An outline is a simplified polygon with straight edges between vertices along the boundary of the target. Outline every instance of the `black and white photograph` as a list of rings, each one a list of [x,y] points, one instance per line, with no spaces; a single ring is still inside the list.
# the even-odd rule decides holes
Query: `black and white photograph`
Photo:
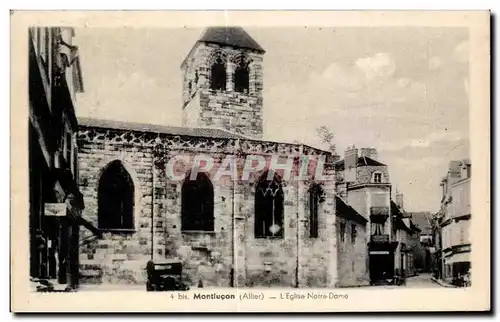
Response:
[[[481,199],[474,208],[474,176],[484,181],[484,163],[473,145],[471,112],[489,107],[472,106],[471,55],[471,28],[465,24],[372,26],[300,24],[281,26],[239,24],[236,18],[229,24],[180,24],[176,26],[108,26],[77,23],[28,25],[18,41],[29,44],[24,59],[27,66],[26,95],[28,101],[26,122],[26,197],[28,214],[13,214],[26,217],[26,281],[30,294],[73,293],[90,298],[95,294],[155,294],[166,299],[245,301],[255,299],[267,301],[313,299],[348,300],[352,292],[366,291],[373,298],[392,291],[455,292],[472,290],[484,268],[476,271],[476,241],[471,227],[480,225],[489,231],[489,218],[472,211],[486,205]],[[481,16],[489,33],[488,14]],[[484,191],[489,191],[488,183],[479,183]]]

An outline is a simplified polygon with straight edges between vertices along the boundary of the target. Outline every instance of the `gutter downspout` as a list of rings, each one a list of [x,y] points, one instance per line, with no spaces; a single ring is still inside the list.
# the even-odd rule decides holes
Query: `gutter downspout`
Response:
[[[154,219],[155,205],[154,201],[155,187],[156,167],[155,162],[155,151],[153,151],[152,166],[152,185],[151,206],[151,232],[150,230],[151,236],[151,247],[150,260],[153,261],[154,257]]]
[[[157,174],[156,169],[157,162],[156,161],[156,157],[159,156],[158,162],[161,162],[163,160],[163,156],[161,154],[163,151],[161,144],[161,140],[158,132],[158,135],[155,140],[155,144],[153,145],[152,158],[152,180],[151,211],[151,247],[150,260],[153,261],[154,259],[154,227],[155,205],[155,182]]]
[[[299,229],[300,229],[299,212],[299,208],[300,204],[299,199],[299,181],[297,181],[297,202],[296,219],[297,223],[296,230],[297,231],[296,236],[297,240],[296,244],[297,248],[296,265],[296,276],[295,287],[298,288],[300,287],[299,282],[299,263],[300,253],[299,255],[300,249],[300,241],[299,243],[300,238],[300,234]]]
[[[297,239],[296,244],[297,250],[296,255],[297,253],[296,260],[296,274],[295,287],[300,289],[300,281],[299,277],[300,269],[299,267],[300,263],[300,228],[301,224],[300,219],[300,213],[299,209],[302,204],[300,201],[300,186],[301,182],[299,178],[297,181],[296,201],[297,199],[296,218],[296,237]],[[296,157],[297,164],[298,168],[298,177],[301,177],[302,173],[301,172],[301,166],[300,162],[303,151],[303,144],[300,147],[299,157]]]
[[[235,219],[236,212],[236,208],[235,210],[236,205],[235,201],[236,195],[236,182],[237,178],[233,178],[232,193],[232,221],[233,247],[231,248],[232,252],[232,269],[231,267],[232,274],[230,283],[231,283],[230,287],[235,287],[237,283],[235,283],[236,279],[236,275],[237,269],[236,270],[237,260],[236,255],[238,252],[236,249],[237,245],[236,224],[236,217]],[[237,173],[237,154],[234,159],[233,164],[235,170]]]

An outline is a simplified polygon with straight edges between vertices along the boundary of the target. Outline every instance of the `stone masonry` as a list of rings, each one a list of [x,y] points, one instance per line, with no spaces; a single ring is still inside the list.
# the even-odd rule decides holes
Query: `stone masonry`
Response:
[[[247,49],[235,48],[215,44],[197,43],[182,66],[184,76],[183,85],[183,126],[221,128],[236,133],[255,138],[262,138],[263,132],[263,75],[262,70],[263,54]],[[227,76],[225,90],[210,90],[211,67],[214,62],[218,58],[225,62]],[[242,93],[234,90],[234,71],[236,64],[243,59],[249,68],[249,87],[248,92]]]
[[[82,216],[97,225],[97,190],[100,174],[111,161],[120,160],[134,180],[135,194],[135,207],[134,211],[135,227],[133,231],[105,233],[103,239],[92,239],[81,248],[80,263],[84,272],[92,270],[100,271],[98,282],[145,283],[145,265],[149,259],[159,262],[169,259],[180,259],[184,264],[185,281],[192,286],[212,286],[227,287],[233,285],[244,287],[268,286],[331,287],[338,284],[338,266],[335,222],[334,183],[325,183],[325,200],[319,208],[319,233],[317,238],[309,238],[308,187],[313,181],[286,180],[282,182],[284,193],[285,238],[279,239],[254,238],[254,206],[255,182],[262,172],[251,174],[248,181],[213,181],[214,193],[215,228],[213,232],[197,231],[181,231],[181,194],[182,182],[169,180],[164,169],[169,159],[178,155],[191,156],[201,153],[211,155],[219,165],[226,155],[233,156],[239,166],[243,166],[243,151],[268,157],[277,153],[285,157],[295,154],[322,155],[326,152],[303,146],[246,140],[223,139],[183,138],[172,135],[97,127],[83,124],[80,131],[79,143],[80,184],[87,206]]]
[[[107,122],[80,122],[78,141],[79,183],[87,205],[82,216],[98,226],[98,190],[101,174],[112,161],[119,161],[134,183],[133,229],[105,232],[102,240],[88,235],[86,231],[80,231],[84,239],[80,251],[80,263],[83,281],[99,283],[103,282],[144,284],[146,280],[145,267],[148,261],[160,262],[172,259],[183,261],[183,279],[189,286],[218,287],[328,287],[362,285],[366,284],[367,268],[367,238],[370,227],[350,219],[364,216],[349,208],[350,217],[337,211],[336,190],[346,200],[353,197],[344,181],[337,186],[335,181],[345,176],[333,168],[337,155],[304,145],[263,141],[263,49],[240,28],[208,28],[205,34],[194,46],[182,64],[183,78],[182,106],[184,128],[141,126],[123,123],[120,127]],[[326,157],[325,171],[335,179],[319,182],[308,172],[304,181],[284,178],[281,183],[284,199],[283,236],[276,238],[255,238],[255,215],[256,185],[264,170],[250,174],[248,180],[227,180],[208,173],[213,189],[214,231],[186,231],[181,228],[182,192],[183,180],[173,180],[167,172],[169,161],[182,156],[189,160],[200,154],[210,155],[215,161],[214,172],[228,156],[240,172],[248,155],[259,155],[269,162],[271,157],[278,156],[284,160],[293,157],[295,175],[302,157]],[[320,184],[324,193],[317,207],[317,236],[311,233],[310,186]],[[235,67],[248,66],[248,78],[243,78],[247,88],[235,90]],[[340,242],[339,222],[345,222],[347,235],[354,224],[358,236],[351,241],[348,235]],[[226,83],[216,89],[211,86],[212,70],[218,71]],[[372,174],[359,172],[356,176],[365,177]],[[223,69],[213,69],[214,62]],[[349,160],[357,160],[353,153]],[[187,175],[187,167],[181,175]]]

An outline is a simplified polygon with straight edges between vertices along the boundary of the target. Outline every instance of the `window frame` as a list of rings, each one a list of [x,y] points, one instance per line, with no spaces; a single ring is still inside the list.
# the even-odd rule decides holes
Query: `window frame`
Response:
[[[309,192],[309,238],[319,238],[319,212],[320,206],[322,199],[323,190],[320,184],[314,182],[309,189],[308,194]]]
[[[241,94],[248,95],[250,91],[250,69],[249,64],[242,61],[236,65],[236,67],[234,70],[234,91]]]
[[[285,239],[285,222],[284,209],[285,199],[281,177],[277,173],[273,173],[272,180],[267,180],[269,172],[268,170],[262,175],[260,176],[255,186],[254,209],[254,238],[259,239]],[[280,230],[274,234],[268,230],[272,225],[265,229],[271,223],[274,225],[280,225]],[[263,184],[267,184],[266,191],[264,192],[260,189]],[[272,211],[269,213],[268,205],[272,202]],[[271,186],[276,184],[274,195]],[[271,196],[273,201],[269,200]],[[276,206],[276,201],[279,204]],[[264,227],[262,229],[261,223]]]
[[[131,175],[123,163],[119,160],[115,160],[108,163],[101,173],[98,183],[97,200],[98,207],[97,208],[97,226],[100,231],[113,233],[128,232],[136,232],[135,211],[137,206],[135,198],[136,196],[136,189],[134,181]],[[110,171],[120,171],[113,175],[115,175],[120,174],[125,181],[125,189],[129,189],[124,193],[128,193],[129,203],[127,212],[123,211],[117,216],[121,224],[115,226],[101,217],[103,216],[109,215],[108,209],[103,209],[101,205],[109,202],[104,202],[102,194],[104,189],[102,186],[103,180],[109,177],[106,177],[113,174],[108,172]],[[125,200],[121,199],[121,207],[125,207],[123,204]],[[113,188],[113,194],[116,194],[116,188]],[[124,223],[128,221],[128,225]],[[114,167],[118,167],[115,170]]]
[[[341,242],[345,242],[346,228],[346,223],[342,221],[340,222],[339,223],[339,230],[340,240]]]
[[[215,91],[227,91],[227,61],[224,60],[223,57],[217,56],[213,61],[210,66],[210,90]],[[216,82],[215,76],[223,78]],[[216,70],[217,66],[219,66],[221,70]]]
[[[351,224],[351,244],[355,244],[357,237],[357,226],[355,224]]]
[[[372,183],[383,183],[383,177],[382,172],[378,171],[377,171],[373,173],[372,178]]]
[[[198,172],[196,180],[190,180],[191,172],[188,172],[181,186],[181,230],[183,233],[192,232],[215,232],[215,201],[214,188],[209,176],[206,172]],[[192,212],[198,209],[196,202],[199,202],[198,206],[202,207],[201,213],[195,214]],[[195,218],[199,223],[192,223]],[[208,205],[208,208],[204,208],[203,205]]]

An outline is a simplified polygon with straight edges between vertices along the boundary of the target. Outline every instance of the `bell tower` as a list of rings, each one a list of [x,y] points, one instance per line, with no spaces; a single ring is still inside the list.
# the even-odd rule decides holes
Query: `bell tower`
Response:
[[[262,138],[263,130],[262,108],[263,104],[263,78],[262,69],[264,50],[246,31],[238,27],[211,27],[206,29],[187,56],[181,66],[183,74],[183,125],[191,127],[218,128],[253,138]]]

